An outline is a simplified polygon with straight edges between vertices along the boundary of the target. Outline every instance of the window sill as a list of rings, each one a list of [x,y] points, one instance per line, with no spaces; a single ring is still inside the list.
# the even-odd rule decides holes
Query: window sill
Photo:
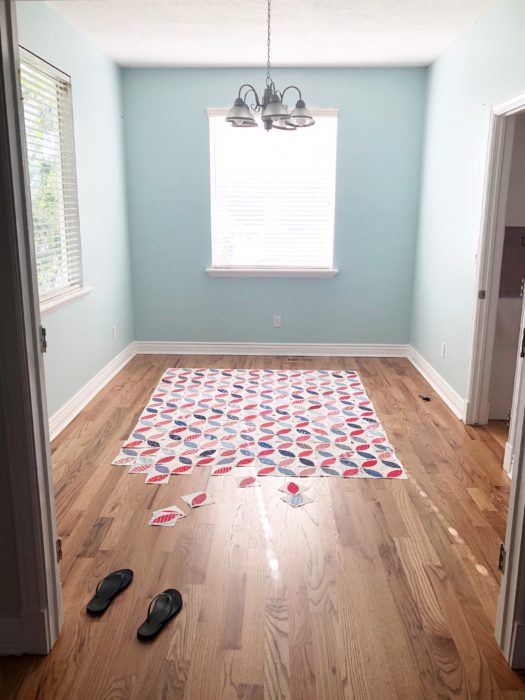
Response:
[[[40,313],[42,317],[54,311],[59,308],[68,304],[89,294],[93,288],[88,286],[84,286],[70,291],[43,302],[40,305]]]
[[[207,274],[211,277],[242,277],[246,278],[250,277],[259,278],[332,278],[338,274],[338,270],[333,268],[289,268],[285,269],[273,268],[227,268],[211,267],[206,269]]]

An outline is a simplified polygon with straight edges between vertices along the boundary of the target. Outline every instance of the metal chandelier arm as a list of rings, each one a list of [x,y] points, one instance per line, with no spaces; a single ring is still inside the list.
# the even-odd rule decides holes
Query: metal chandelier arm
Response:
[[[241,87],[248,87],[242,98],[245,103],[246,103],[248,95],[252,92],[255,98],[255,105],[251,104],[251,108],[257,110],[261,108],[262,106],[257,92],[253,86],[245,84],[245,85]]]
[[[283,90],[281,94],[281,98],[284,104],[284,97],[286,92],[291,89],[295,89],[298,92],[299,96],[299,100],[302,100],[302,95],[301,91],[298,87],[294,85],[289,85],[291,86],[288,86]]]
[[[245,94],[245,95],[244,100],[246,96],[252,90],[255,96],[256,96],[257,101],[258,99],[257,93],[254,87],[250,84],[245,83],[247,84],[243,84],[239,87],[238,94],[238,98],[241,98],[241,93],[244,87],[248,88],[248,90]]]

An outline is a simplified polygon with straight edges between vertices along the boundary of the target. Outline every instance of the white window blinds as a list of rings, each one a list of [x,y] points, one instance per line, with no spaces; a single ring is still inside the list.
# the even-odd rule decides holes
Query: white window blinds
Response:
[[[40,302],[44,302],[80,287],[82,280],[81,252],[77,192],[71,86],[69,77],[27,51],[21,49],[21,79],[34,237]]]
[[[212,268],[332,269],[333,259],[337,127],[337,114],[333,109],[314,114],[316,121],[314,126],[290,132],[275,130],[266,133],[261,123],[257,128],[234,128],[225,120],[226,111],[209,109],[212,234]]]

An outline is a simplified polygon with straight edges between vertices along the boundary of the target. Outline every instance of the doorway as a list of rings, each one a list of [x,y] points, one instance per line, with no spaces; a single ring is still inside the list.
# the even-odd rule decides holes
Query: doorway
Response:
[[[497,232],[499,240],[495,243],[498,254],[493,263],[499,266],[499,282],[496,286],[495,315],[491,367],[487,378],[488,386],[487,401],[483,407],[479,422],[486,420],[489,431],[506,450],[507,456],[504,464],[510,474],[512,466],[511,452],[513,443],[509,439],[509,432],[519,345],[525,275],[525,178],[525,112],[509,117],[509,165],[505,164],[509,169],[507,193],[501,192],[502,223]]]
[[[522,592],[525,587],[525,561],[521,555],[525,518],[525,450],[523,445],[525,410],[525,344],[525,320],[522,279],[525,275],[525,152],[525,94],[493,108],[491,117],[483,217],[478,259],[477,291],[465,423],[485,425],[492,419],[505,421],[505,450],[503,467],[512,479],[505,543],[501,545],[500,567],[502,575],[495,630],[496,638],[509,664],[515,668],[525,668],[525,606]]]
[[[505,452],[503,467],[510,476],[514,460],[513,445],[516,438],[515,391],[516,382],[525,278],[525,198],[522,194],[525,190],[525,105],[513,108],[511,112],[499,112],[514,103],[507,103],[495,109],[492,119],[486,182],[485,212],[478,256],[478,279],[466,416],[466,424],[485,425],[496,440],[503,443]]]

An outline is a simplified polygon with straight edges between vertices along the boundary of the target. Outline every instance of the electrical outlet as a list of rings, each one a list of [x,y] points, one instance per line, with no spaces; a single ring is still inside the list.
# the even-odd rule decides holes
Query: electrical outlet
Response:
[[[446,353],[446,344],[443,342],[442,341],[441,348],[441,357],[444,358]]]
[[[113,340],[116,341],[117,339],[117,327],[115,326],[112,327]]]
[[[273,318],[273,326],[276,328],[280,328],[282,325],[282,320],[281,315],[274,315]]]

